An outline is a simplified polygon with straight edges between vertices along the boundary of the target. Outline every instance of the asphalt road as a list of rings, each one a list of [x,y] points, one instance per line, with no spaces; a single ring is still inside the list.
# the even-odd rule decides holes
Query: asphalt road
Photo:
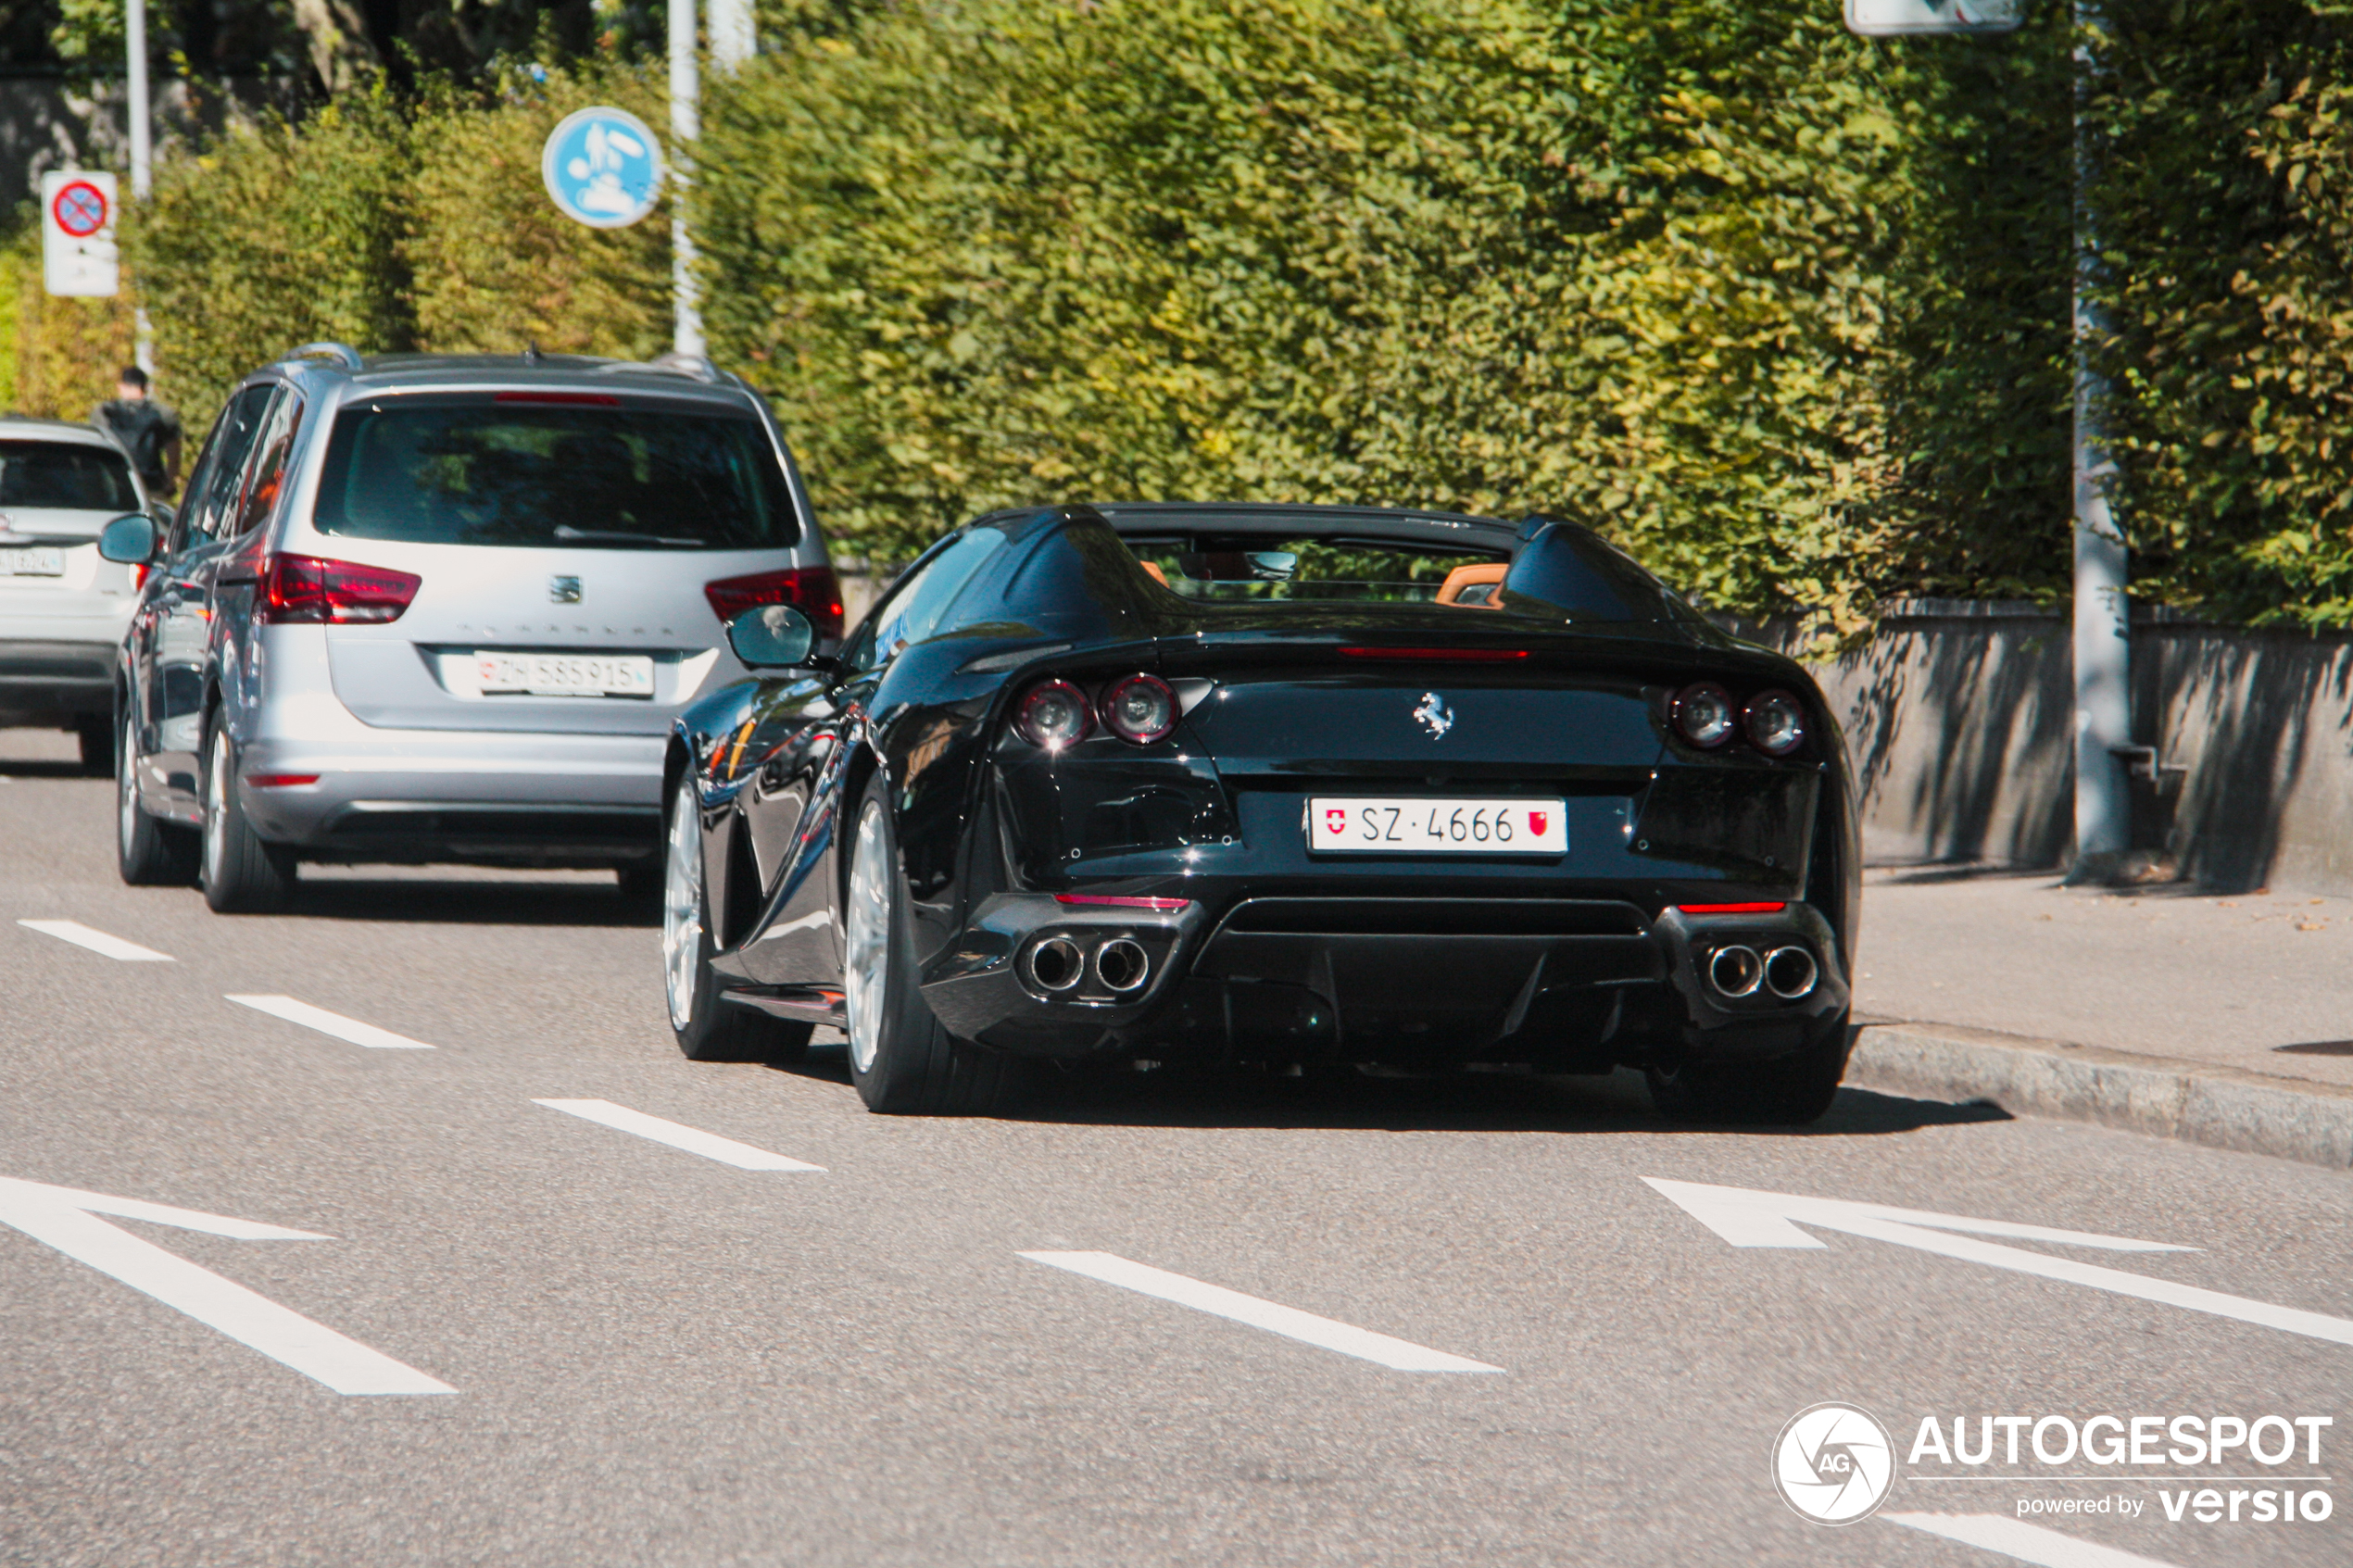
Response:
[[[112,871],[108,785],[21,759],[0,766],[0,1177],[332,1237],[247,1240],[87,1209],[98,1200],[0,1185],[0,1556],[6,1564],[784,1564],[2056,1563],[2120,1568],[2099,1545],[2170,1564],[2331,1564],[2353,1557],[2353,1182],[2341,1173],[1851,1090],[1807,1132],[1729,1132],[1665,1123],[1621,1081],[1171,1082],[1156,1075],[1051,1083],[1006,1119],[929,1123],[867,1115],[831,1048],[796,1071],[683,1061],[660,1014],[657,935],[595,877],[342,872],[314,881],[285,917],[213,917],[194,891],[125,889]],[[1924,1416],[1975,1441],[1980,1416],[2333,1417],[2282,1463],[2038,1464],[1910,1458]],[[1856,1403],[1892,1433],[1894,1485],[1879,1514],[1837,1529],[1804,1520],[1774,1488],[1776,1436],[1803,1408]],[[2196,1248],[2137,1253],[1812,1209],[1780,1225],[1767,1198],[1714,1211],[1741,1248],[1645,1178],[1916,1210]],[[1224,1298],[1248,1323],[1126,1288],[1026,1252],[1100,1253],[1407,1343],[1405,1350]],[[823,1169],[744,1169],[534,1102],[600,1100]],[[2265,1490],[2284,1478],[2325,1521],[2197,1523],[2188,1492]],[[434,1048],[371,1048],[227,998],[282,996]],[[65,920],[170,957],[130,962],[18,922]],[[1951,1538],[2070,1499],[2109,1511],[2039,1515],[2000,1552]],[[336,1393],[331,1381],[405,1376],[450,1393]],[[1501,1371],[1400,1371],[1418,1348]],[[54,747],[0,732],[4,758]]]

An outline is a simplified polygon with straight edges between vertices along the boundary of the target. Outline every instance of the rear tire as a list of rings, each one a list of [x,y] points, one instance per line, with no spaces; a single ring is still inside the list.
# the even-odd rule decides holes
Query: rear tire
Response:
[[[888,1114],[987,1115],[1002,1104],[1013,1085],[1013,1063],[1004,1055],[950,1036],[925,1002],[917,983],[911,912],[898,864],[886,792],[878,786],[866,794],[856,820],[844,920],[847,935],[845,1001],[852,1082],[870,1110]]]
[[[117,790],[118,864],[121,879],[126,884],[188,886],[196,880],[199,836],[184,827],[161,822],[147,813],[139,801],[136,784],[138,758],[134,724],[126,717],[118,748]]]
[[[1754,1063],[1688,1063],[1673,1069],[1647,1068],[1644,1073],[1655,1107],[1664,1115],[1691,1120],[1742,1124],[1803,1125],[1816,1121],[1827,1111],[1835,1097],[1851,1047],[1847,1011],[1843,1010],[1799,1050],[1788,1056]]]
[[[665,906],[667,877],[666,857],[651,857],[615,867],[619,898],[632,915],[649,915],[661,912]]]
[[[236,750],[223,720],[216,712],[208,731],[202,786],[205,804],[198,880],[209,909],[217,912],[273,912],[285,908],[296,884],[295,856],[289,847],[262,841],[247,822],[236,784]]]
[[[85,774],[94,777],[111,777],[115,771],[116,734],[110,714],[82,716],[74,725],[79,743],[80,762]]]
[[[662,912],[665,992],[670,1020],[679,1048],[688,1060],[698,1061],[758,1061],[788,1065],[804,1058],[814,1025],[777,1019],[752,1009],[726,1001],[713,963],[716,954],[703,879],[699,818],[692,777],[683,777],[670,802],[660,898]],[[622,872],[623,898],[630,897],[629,867]]]

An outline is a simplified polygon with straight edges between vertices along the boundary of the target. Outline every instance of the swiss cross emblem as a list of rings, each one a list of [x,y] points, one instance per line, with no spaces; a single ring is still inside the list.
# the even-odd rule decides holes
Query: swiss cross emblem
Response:
[[[1344,809],[1327,809],[1327,831],[1336,834],[1344,832],[1346,822],[1346,812]]]

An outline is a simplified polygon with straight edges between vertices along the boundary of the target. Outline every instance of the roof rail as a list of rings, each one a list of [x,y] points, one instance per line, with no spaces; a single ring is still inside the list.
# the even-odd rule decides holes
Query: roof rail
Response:
[[[718,372],[710,359],[704,357],[672,351],[659,355],[646,363],[647,368],[689,376],[700,382],[714,383],[719,380]]]
[[[365,370],[365,362],[359,351],[343,343],[329,341],[304,344],[289,350],[281,357],[281,363],[306,358],[321,358],[333,359],[344,369],[357,371]]]

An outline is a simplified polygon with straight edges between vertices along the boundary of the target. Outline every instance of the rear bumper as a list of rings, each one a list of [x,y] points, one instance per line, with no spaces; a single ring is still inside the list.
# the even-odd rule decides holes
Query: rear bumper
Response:
[[[1843,1015],[1849,998],[1845,964],[1830,926],[1813,909],[1793,903],[1777,913],[1693,918],[1617,898],[1243,897],[1213,918],[1202,902],[1176,912],[1061,903],[1050,895],[998,895],[924,971],[925,997],[950,1033],[1023,1055],[1175,1054],[1256,1060],[1359,1061],[1431,1067],[1486,1061],[1570,1073],[1691,1060],[1759,1060],[1798,1049]],[[1726,995],[1707,980],[1707,958],[1730,943],[1766,952],[1800,947],[1817,970],[1803,996]],[[1144,978],[1120,988],[1139,961]]]
[[[0,715],[66,723],[75,717],[111,713],[119,643],[93,640],[0,639]]]
[[[544,865],[615,863],[641,859],[659,850],[663,737],[371,730],[318,741],[262,735],[246,742],[240,755],[241,792],[247,815],[259,834],[322,859],[484,860]],[[312,777],[316,783],[256,787],[244,782],[259,776]]]

